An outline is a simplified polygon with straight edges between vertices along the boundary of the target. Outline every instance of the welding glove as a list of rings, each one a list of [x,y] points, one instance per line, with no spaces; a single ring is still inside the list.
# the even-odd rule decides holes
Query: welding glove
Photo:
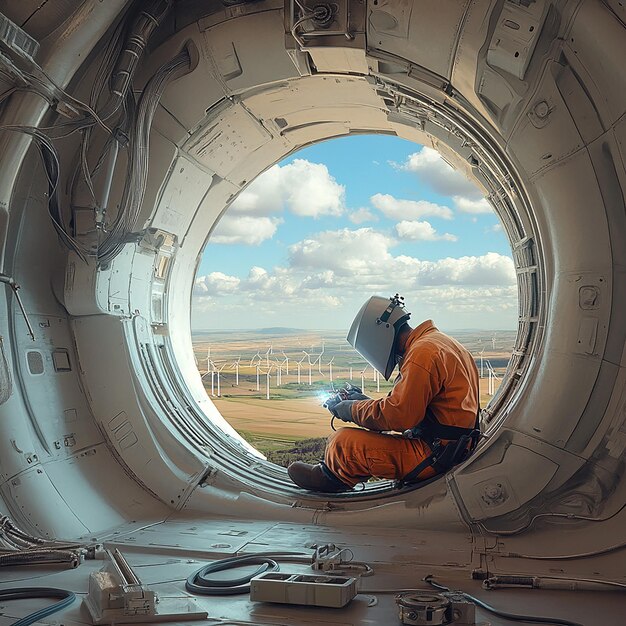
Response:
[[[351,413],[353,404],[356,400],[344,400],[335,405],[330,412],[335,416],[345,422],[353,422]]]
[[[368,396],[359,391],[353,390],[352,390],[348,392],[347,397],[348,400],[368,400],[372,398]]]

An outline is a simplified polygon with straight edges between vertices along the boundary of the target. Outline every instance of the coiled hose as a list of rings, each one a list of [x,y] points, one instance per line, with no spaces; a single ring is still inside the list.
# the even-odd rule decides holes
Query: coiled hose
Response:
[[[48,598],[60,599],[60,601],[41,609],[22,618],[12,624],[12,626],[29,626],[37,622],[50,615],[54,614],[70,605],[75,601],[76,597],[74,593],[70,591],[56,588],[46,587],[23,587],[0,590],[0,601]]]
[[[233,595],[247,593],[250,589],[250,579],[265,572],[279,571],[280,567],[277,561],[311,564],[313,560],[312,555],[295,552],[265,552],[252,555],[245,555],[232,557],[216,561],[198,570],[189,576],[185,585],[188,592],[198,595]],[[230,579],[217,578],[210,578],[210,574],[249,565],[260,565],[252,574]]]
[[[186,584],[187,591],[200,595],[233,595],[247,593],[250,589],[250,582],[252,578],[267,571],[271,572],[280,570],[278,563],[269,557],[249,556],[240,556],[220,560],[205,566],[188,577]],[[230,579],[209,578],[209,574],[236,568],[248,565],[260,565],[252,574]]]

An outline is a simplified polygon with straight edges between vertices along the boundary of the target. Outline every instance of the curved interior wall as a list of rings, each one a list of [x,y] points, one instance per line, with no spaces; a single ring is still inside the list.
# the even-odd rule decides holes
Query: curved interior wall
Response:
[[[3,301],[2,336],[13,383],[11,397],[0,406],[2,493],[7,512],[27,527],[43,534],[77,536],[178,509],[338,524],[378,524],[447,528],[480,522],[493,529],[514,527],[545,508],[597,515],[614,510],[624,498],[622,452],[624,448],[625,219],[626,71],[620,64],[626,42],[619,17],[603,2],[537,2],[527,9],[507,3],[431,2],[413,12],[400,2],[355,13],[355,38],[335,48],[312,42],[304,53],[286,33],[282,3],[269,2],[203,15],[191,5],[176,21],[183,29],[165,28],[143,65],[137,86],[190,39],[199,51],[198,67],[167,89],[150,137],[150,176],[137,230],[143,234],[105,269],[86,264],[61,247],[45,213],[45,182],[34,150],[29,151],[15,180],[26,145],[24,137],[1,137],[8,147],[0,164],[5,196],[2,206],[7,232],[3,271],[16,278],[36,333],[32,343],[10,290]],[[435,147],[483,186],[503,221],[512,245],[520,283],[520,327],[516,354],[503,391],[487,410],[486,438],[473,458],[446,477],[415,491],[394,492],[379,486],[355,496],[337,497],[330,512],[318,498],[289,488],[284,471],[261,460],[226,424],[206,396],[193,359],[189,330],[189,301],[196,264],[207,235],[235,195],[267,167],[304,145],[343,133],[388,132]],[[58,31],[48,36],[68,80],[79,94],[88,90],[95,57],[83,64],[78,45],[55,46]],[[36,95],[14,95],[2,111],[3,120],[36,125],[54,120]],[[73,16],[69,23],[95,45],[125,3],[100,9],[102,23]],[[528,29],[522,54],[502,38],[511,10]],[[71,161],[76,148],[70,139],[58,148],[66,163]],[[54,368],[64,350],[70,359],[70,371]],[[119,198],[122,179],[113,180],[112,198]]]

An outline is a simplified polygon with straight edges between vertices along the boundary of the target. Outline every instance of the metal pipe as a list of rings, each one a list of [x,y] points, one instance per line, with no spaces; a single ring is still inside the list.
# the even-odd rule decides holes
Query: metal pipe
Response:
[[[129,4],[129,0],[85,0],[69,19],[65,21],[59,31],[54,31],[42,41],[38,56],[41,68],[59,87],[64,88],[119,14]],[[6,262],[5,256],[11,201],[15,184],[24,158],[31,144],[31,138],[23,133],[0,133],[0,271],[4,270]],[[2,125],[25,125],[37,127],[49,109],[49,104],[38,95],[27,92],[19,92],[12,95],[10,100],[6,103],[2,118]]]
[[[28,331],[28,333],[33,341],[35,341],[35,337],[33,328],[27,314],[19,293],[20,286],[14,281],[14,279],[4,274],[0,274],[0,281],[10,286],[16,298],[19,307],[21,311],[25,321]]]

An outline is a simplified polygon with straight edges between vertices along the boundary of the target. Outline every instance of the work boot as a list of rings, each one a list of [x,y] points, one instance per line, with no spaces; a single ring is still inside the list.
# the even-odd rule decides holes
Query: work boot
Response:
[[[351,490],[351,487],[332,474],[328,468],[322,463],[313,465],[299,461],[289,464],[288,473],[292,481],[301,488],[316,492],[335,493]]]

